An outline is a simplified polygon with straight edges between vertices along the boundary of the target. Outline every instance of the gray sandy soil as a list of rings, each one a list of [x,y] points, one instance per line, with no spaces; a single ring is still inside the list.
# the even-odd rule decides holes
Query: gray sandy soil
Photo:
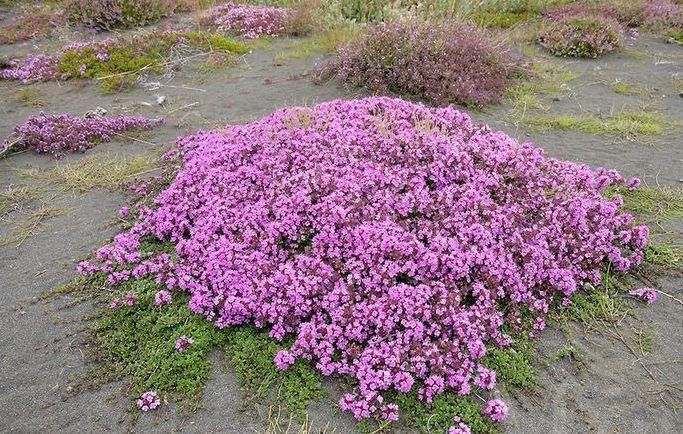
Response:
[[[129,415],[130,401],[121,382],[71,396],[70,388],[88,368],[87,349],[80,347],[86,325],[84,317],[94,309],[88,302],[76,303],[70,296],[42,301],[41,295],[72,279],[76,263],[120,230],[115,213],[126,201],[124,193],[99,189],[83,193],[65,189],[63,185],[47,185],[42,201],[35,201],[0,219],[0,237],[10,235],[40,206],[62,208],[66,213],[50,218],[23,242],[0,247],[0,432],[95,432],[106,431],[167,432],[171,431],[240,433],[266,430],[267,407],[244,411],[237,379],[218,354],[214,355],[214,378],[206,387],[201,411],[187,419],[179,418],[172,405],[142,417],[132,426]],[[570,336],[584,363],[550,357],[566,345],[568,337],[550,328],[539,339],[540,388],[535,392],[504,390],[512,415],[504,425],[510,433],[620,432],[629,433],[683,433],[683,305],[665,296],[658,303],[647,307],[636,305],[634,317],[627,318],[615,332],[624,336],[625,341],[584,331],[577,325]],[[176,138],[190,132],[255,119],[284,106],[309,105],[332,99],[360,97],[364,93],[347,91],[334,82],[318,87],[301,76],[321,58],[275,61],[276,55],[288,42],[281,41],[246,56],[236,68],[202,75],[188,66],[171,77],[149,77],[168,86],[147,92],[139,85],[135,90],[111,96],[103,95],[94,83],[82,81],[41,83],[28,86],[0,81],[0,137],[4,137],[19,123],[38,111],[81,114],[100,105],[111,112],[166,117],[167,124],[144,137],[155,145],[132,142],[106,143],[84,153],[71,155],[59,162],[48,156],[25,152],[0,161],[0,187],[37,182],[24,174],[26,169],[46,170],[93,154],[136,155],[171,144]],[[601,113],[653,103],[667,119],[682,121],[683,101],[675,87],[675,79],[683,79],[683,49],[645,36],[632,51],[640,54],[617,54],[598,61],[547,60],[576,72],[580,77],[571,82],[569,94],[552,103],[552,113]],[[678,128],[645,143],[575,132],[531,133],[510,123],[505,104],[472,116],[546,149],[548,155],[620,170],[626,176],[639,175],[649,184],[677,185],[683,177],[683,142]],[[332,381],[330,397],[312,408],[309,415],[315,426],[342,433],[357,431],[352,418],[333,409],[337,395]],[[636,358],[628,347],[634,327],[656,332],[652,351]],[[624,78],[653,91],[652,98],[616,95],[606,84]],[[664,276],[658,286],[679,300],[683,298],[683,279],[679,276]],[[44,102],[43,108],[25,107],[17,93],[28,87]],[[32,43],[0,47],[0,56],[16,55],[33,49]],[[154,104],[157,95],[167,96],[164,106]],[[674,222],[671,227],[680,235],[682,222]]]

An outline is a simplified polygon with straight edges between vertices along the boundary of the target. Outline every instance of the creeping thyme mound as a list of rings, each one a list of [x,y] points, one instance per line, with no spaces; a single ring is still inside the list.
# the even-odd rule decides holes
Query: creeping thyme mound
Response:
[[[545,314],[586,282],[599,283],[601,267],[609,264],[622,271],[641,261],[648,236],[648,227],[633,227],[632,216],[621,211],[621,199],[606,200],[600,192],[609,185],[625,183],[618,173],[545,157],[542,150],[473,123],[469,116],[452,108],[430,108],[398,99],[373,98],[350,101],[335,101],[308,108],[284,109],[257,121],[215,132],[202,132],[178,141],[178,153],[183,165],[174,181],[155,198],[153,208],[137,207],[138,223],[97,252],[97,263],[81,263],[82,273],[108,272],[111,284],[151,275],[172,290],[190,292],[189,308],[222,328],[245,323],[268,328],[273,338],[295,337],[290,348],[277,354],[274,362],[283,370],[300,358],[311,360],[324,375],[336,374],[355,378],[356,388],[341,399],[340,406],[360,419],[375,416],[396,419],[400,410],[384,396],[386,392],[418,390],[420,398],[428,402],[445,390],[465,395],[477,388],[495,389],[495,373],[478,363],[490,346],[507,347],[512,339],[502,329],[528,333],[543,329]],[[175,243],[175,255],[150,256],[141,251],[141,243],[152,239]],[[487,413],[499,421],[508,410],[496,400]]]
[[[215,28],[218,32],[225,33],[236,33],[245,38],[250,39],[256,39],[262,36],[277,36],[285,33],[287,21],[292,12],[290,9],[267,6],[249,5],[237,4],[232,2],[228,2],[216,6],[205,13],[200,19],[203,24]]]
[[[14,128],[12,133],[0,146],[0,152],[11,146],[17,149],[31,149],[39,153],[49,153],[59,159],[67,152],[84,151],[93,147],[96,143],[109,141],[116,135],[128,130],[149,130],[163,123],[163,119],[150,119],[142,117],[134,117],[122,115],[110,118],[98,117],[76,117],[69,114],[58,114],[52,115],[40,113],[29,118],[23,123]]]

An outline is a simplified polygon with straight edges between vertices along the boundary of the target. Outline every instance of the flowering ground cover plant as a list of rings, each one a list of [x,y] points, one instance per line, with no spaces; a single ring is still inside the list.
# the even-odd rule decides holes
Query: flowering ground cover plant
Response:
[[[637,38],[639,27],[655,32],[678,36],[683,32],[683,6],[670,0],[641,0],[633,1],[614,0],[602,2],[580,2],[559,6],[545,12],[546,25],[540,31],[538,37],[539,43],[548,49],[551,53],[561,56],[597,57],[620,46],[626,29],[631,37]]]
[[[204,24],[216,28],[217,32],[228,33],[235,33],[245,38],[254,39],[264,36],[276,36],[284,34],[286,30],[286,26],[289,16],[293,13],[290,9],[267,6],[263,6],[240,4],[229,2],[216,6],[208,11],[201,19]]]
[[[596,58],[604,54],[615,50],[623,45],[623,30],[618,22],[611,18],[605,17],[599,16],[572,16],[548,23],[538,34],[538,43],[555,56]]]
[[[66,11],[69,18],[72,22],[80,24],[87,28],[100,31],[116,28],[126,28],[149,24],[173,13],[175,6],[174,0],[67,0],[66,5]]]
[[[66,152],[84,151],[93,147],[96,143],[109,141],[117,134],[131,130],[146,130],[151,129],[161,124],[164,120],[127,116],[123,115],[110,118],[97,118],[77,117],[67,114],[47,115],[42,113],[31,117],[25,122],[15,128],[13,132],[4,142],[0,150],[7,148],[11,146],[15,149],[31,149],[39,153],[49,153],[58,158],[62,157]]]
[[[450,107],[435,109],[397,99],[370,98],[352,101],[335,101],[310,108],[283,109],[259,121],[182,138],[173,154],[183,163],[174,180],[146,205],[137,206],[131,228],[97,251],[97,261],[79,264],[79,272],[107,278],[111,285],[146,288],[136,304],[158,316],[189,293],[189,308],[222,329],[243,324],[268,329],[271,337],[287,343],[287,348],[274,354],[273,362],[280,370],[299,369],[301,360],[312,362],[321,374],[351,377],[356,387],[341,398],[339,405],[360,420],[374,417],[396,420],[407,395],[431,404],[443,395],[489,394],[497,386],[497,374],[486,361],[491,354],[543,329],[547,312],[566,302],[586,281],[598,285],[604,265],[623,271],[641,262],[648,239],[648,227],[634,225],[618,194],[609,200],[601,194],[607,187],[628,189],[619,173],[544,157],[542,150],[473,123],[469,116]],[[178,336],[191,336],[194,341],[181,355],[197,350],[208,351],[199,330],[183,330],[168,334],[167,351],[173,352]],[[479,411],[498,423],[509,411],[503,402],[492,398]],[[453,413],[446,422],[464,431],[476,416]],[[164,251],[151,253],[149,244],[165,245]],[[159,290],[180,292],[176,298]]]
[[[486,32],[471,24],[448,22],[435,24],[411,21],[407,22],[383,23],[373,27],[357,40],[352,40],[338,50],[338,56],[318,70],[317,79],[322,80],[336,77],[349,84],[366,88],[378,94],[394,93],[422,98],[439,105],[453,103],[481,106],[500,100],[506,88],[511,85],[514,76],[522,71],[505,46],[494,42]]]
[[[55,27],[65,23],[65,17],[64,10],[55,8],[49,5],[26,5],[15,19],[11,22],[0,27],[0,44],[10,44],[34,38],[47,36]]]
[[[26,84],[34,82],[54,79],[85,78],[98,79],[105,91],[114,92],[130,87],[138,76],[148,72],[163,73],[172,62],[169,55],[172,50],[189,53],[199,51],[209,54],[216,53],[233,57],[247,52],[247,47],[217,34],[196,31],[184,32],[153,32],[128,38],[116,38],[87,42],[76,42],[63,46],[60,52],[54,55],[42,54],[29,54],[23,59],[13,59],[7,68],[0,71],[0,79],[19,80]]]

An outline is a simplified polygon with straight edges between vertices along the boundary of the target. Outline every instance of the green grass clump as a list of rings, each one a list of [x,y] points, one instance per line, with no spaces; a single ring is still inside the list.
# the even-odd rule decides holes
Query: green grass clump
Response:
[[[626,112],[604,117],[598,117],[591,115],[576,116],[568,115],[553,115],[527,116],[520,119],[521,123],[537,131],[544,132],[555,129],[562,130],[576,130],[588,133],[629,138],[639,138],[661,134],[664,127],[664,121],[654,113],[642,110],[633,112]]]
[[[683,245],[676,245],[672,242],[664,243],[656,243],[651,241],[646,248],[645,251],[644,263],[673,269],[681,268],[683,265]]]
[[[634,96],[644,96],[648,95],[648,92],[641,88],[637,86],[632,84],[625,80],[617,80],[610,84],[610,88],[616,93],[621,95]]]
[[[90,45],[66,50],[62,55],[59,62],[59,73],[66,77],[84,77],[99,80],[105,92],[111,93],[130,88],[138,76],[146,72],[163,73],[173,61],[168,58],[172,49],[182,44],[193,50],[209,53],[215,53],[235,56],[248,52],[247,45],[230,40],[220,34],[193,31],[172,33],[156,32],[128,39],[123,38],[115,40],[104,48]],[[107,52],[107,57],[98,56],[101,51]]]
[[[666,220],[679,219],[683,218],[683,189],[668,187],[651,187],[643,186],[632,191],[621,189],[619,192],[622,196],[624,200],[624,206],[626,210],[637,215],[646,222],[661,222]]]
[[[473,16],[473,20],[480,26],[507,29],[525,22],[533,16],[527,12],[501,12],[477,11]]]

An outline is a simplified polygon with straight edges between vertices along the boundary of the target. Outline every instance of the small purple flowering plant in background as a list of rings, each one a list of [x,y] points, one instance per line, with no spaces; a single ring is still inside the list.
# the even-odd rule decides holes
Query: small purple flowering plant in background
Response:
[[[113,117],[80,117],[67,114],[57,114],[53,115],[41,113],[31,117],[15,128],[10,136],[5,139],[0,149],[6,149],[10,147],[14,149],[30,149],[39,153],[48,153],[60,159],[66,152],[83,152],[93,147],[98,143],[111,141],[116,135],[126,131],[139,130],[150,130],[163,123],[163,119],[152,119],[122,115]]]
[[[605,188],[636,188],[615,171],[549,158],[538,148],[481,125],[452,107],[432,108],[402,100],[381,97],[350,101],[335,101],[308,108],[285,108],[260,120],[214,132],[201,132],[178,140],[176,154],[183,163],[173,181],[153,199],[153,205],[139,212],[139,221],[97,252],[97,260],[78,269],[85,274],[104,273],[112,286],[149,277],[167,289],[189,294],[189,309],[222,329],[243,324],[268,329],[272,338],[289,342],[272,360],[279,370],[292,370],[297,360],[309,360],[323,376],[337,375],[351,378],[356,387],[342,396],[338,406],[360,420],[374,417],[391,421],[400,416],[401,407],[390,399],[391,393],[414,393],[427,404],[446,392],[463,396],[496,388],[496,372],[482,364],[489,348],[507,348],[512,339],[503,328],[519,333],[543,331],[547,313],[587,284],[599,285],[604,264],[625,272],[642,261],[649,228],[635,225],[619,197],[605,198]],[[492,398],[483,410],[493,422],[501,422],[509,414],[504,402]],[[142,244],[150,239],[174,245],[175,253],[143,254]],[[469,425],[455,419],[451,432],[469,432]]]
[[[205,13],[201,20],[204,24],[215,28],[218,32],[225,33],[235,33],[247,39],[255,39],[265,36],[278,36],[286,33],[286,26],[289,16],[293,13],[290,9],[268,6],[251,5],[228,2],[216,6]]]
[[[338,50],[337,56],[317,69],[314,80],[321,81],[336,78],[352,86],[363,87],[377,94],[409,95],[439,105],[454,103],[476,106],[483,106],[499,101],[517,74],[525,72],[505,44],[494,41],[490,34],[472,24],[447,21],[437,24],[414,21],[383,23],[371,27],[364,35],[341,46]]]

